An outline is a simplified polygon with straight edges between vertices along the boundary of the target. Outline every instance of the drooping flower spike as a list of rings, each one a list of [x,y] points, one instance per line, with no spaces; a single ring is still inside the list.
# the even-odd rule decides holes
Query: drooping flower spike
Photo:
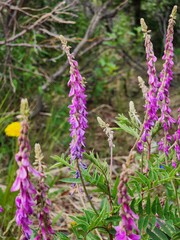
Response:
[[[42,161],[44,157],[41,150],[40,144],[35,144],[35,157],[36,159],[34,165],[36,165],[36,168],[41,175],[38,182],[37,193],[35,198],[37,202],[37,213],[39,226],[38,233],[34,240],[42,240],[40,239],[47,240],[52,240],[54,235],[54,232],[52,228],[52,223],[50,218],[49,209],[51,205],[51,201],[49,200],[47,195],[49,188],[45,183],[46,176],[45,175],[45,169],[46,167]]]
[[[72,97],[72,102],[70,106],[69,104],[70,112],[69,122],[71,126],[70,131],[70,135],[72,139],[70,145],[71,161],[77,160],[78,158],[81,167],[86,169],[86,165],[82,163],[83,154],[85,145],[85,131],[88,126],[87,117],[86,103],[85,84],[84,80],[79,71],[78,64],[78,63],[74,58],[74,57],[70,52],[70,48],[71,47],[67,46],[67,42],[63,36],[59,36],[62,43],[62,46],[67,56],[69,64],[70,64],[70,81],[69,79],[68,85],[70,88],[69,97]]]
[[[21,102],[20,113],[21,111],[21,128],[20,135],[18,139],[19,148],[19,152],[16,155],[16,161],[19,167],[16,178],[11,188],[11,192],[18,191],[19,189],[19,193],[16,199],[16,208],[17,206],[16,214],[15,219],[16,217],[16,222],[18,226],[21,226],[22,234],[20,239],[27,240],[25,239],[30,239],[32,232],[30,226],[32,222],[29,216],[33,214],[33,208],[35,204],[34,201],[33,196],[36,192],[35,188],[32,183],[30,179],[30,174],[31,172],[34,176],[39,177],[40,175],[31,165],[29,161],[30,153],[30,147],[28,135],[28,131],[29,127],[28,122],[29,109],[27,99],[22,99]]]

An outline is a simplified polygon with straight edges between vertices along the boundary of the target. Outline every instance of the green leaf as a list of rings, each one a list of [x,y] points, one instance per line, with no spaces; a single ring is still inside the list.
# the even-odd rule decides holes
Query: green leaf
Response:
[[[56,232],[56,236],[59,237],[56,239],[63,240],[69,240],[71,238],[69,238],[63,233],[58,232],[57,234]]]
[[[74,166],[73,167],[70,163],[69,165],[69,158],[66,159],[66,160],[62,157],[55,155],[56,156],[51,156],[51,158],[59,162],[60,163],[54,164],[54,165],[50,167],[50,169],[55,168],[58,166],[64,165],[69,167],[71,169],[75,169]]]
[[[156,217],[154,216],[152,216],[151,219],[150,224],[151,222],[151,228],[153,229],[154,228],[157,221]]]
[[[174,169],[169,173],[169,177],[174,177],[175,176],[178,171],[179,173],[180,166],[180,164],[178,167]]]
[[[143,230],[146,231],[149,221],[149,216],[146,216],[144,219],[143,226]]]
[[[141,232],[142,232],[144,220],[144,217],[140,216],[138,222],[138,228],[140,231]]]
[[[89,226],[88,222],[87,224],[85,217],[84,219],[84,215],[83,217],[79,217],[69,216],[76,222],[76,226],[75,224],[74,227],[78,227],[82,228],[83,232],[87,232],[87,230]]]
[[[122,123],[115,121],[116,123],[120,128],[121,129],[133,136],[137,138],[139,137],[138,131],[135,129],[129,126],[128,126],[124,123]]]
[[[91,222],[88,228],[88,231],[91,231],[95,228],[101,225],[102,221],[106,218],[108,213],[107,212],[106,210],[107,208],[106,204],[108,203],[105,203],[99,215],[98,216],[96,215],[93,217]]]
[[[127,188],[128,192],[131,197],[134,197],[134,193],[132,189],[128,186],[128,185],[127,183]]]
[[[157,213],[157,208],[156,201],[156,197],[152,204],[152,211],[154,215]]]
[[[170,229],[169,224],[166,223],[168,222],[163,222],[159,220],[158,221],[159,226],[160,224],[160,229],[170,237],[172,237],[173,232],[171,228]]]
[[[162,218],[163,218],[164,214],[163,215],[163,210],[158,197],[156,197],[156,210],[158,215]]]
[[[136,212],[135,211],[135,207],[136,201],[134,198],[131,202],[130,206],[131,206],[132,211]]]
[[[169,240],[167,236],[159,229],[156,227],[155,227],[153,231],[161,240]]]
[[[58,213],[57,214],[53,219],[52,222],[52,225],[55,225],[62,215],[62,212]]]
[[[91,210],[85,210],[87,209],[84,210],[85,216],[86,218],[88,223],[90,223],[91,222],[93,217],[94,217],[95,213],[95,212]]]
[[[119,176],[118,176],[115,181],[114,186],[111,192],[112,195],[115,199],[117,195],[117,188],[119,184],[120,179]]]
[[[81,183],[81,179],[79,177],[78,179],[74,178],[64,178],[60,180],[61,182],[70,183]]]
[[[150,198],[150,194],[148,194],[147,200],[145,208],[146,213],[149,214],[151,213],[151,205]]]
[[[169,202],[170,201],[166,200],[164,208],[164,215],[167,220],[169,217]]]
[[[179,240],[180,238],[180,231],[179,231],[172,236],[172,240]]]
[[[105,219],[106,221],[107,222],[111,222],[109,223],[115,222],[119,222],[121,219],[121,217],[117,215],[118,216],[112,216]]]
[[[143,185],[144,183],[145,187],[147,185],[149,189],[151,186],[151,182],[146,176],[141,173],[137,171],[136,172],[136,173],[139,177]]]
[[[151,238],[151,240],[161,240],[159,237],[148,228],[147,229],[146,231]]]
[[[140,202],[138,204],[138,212],[141,216],[143,213],[142,200],[140,200]]]

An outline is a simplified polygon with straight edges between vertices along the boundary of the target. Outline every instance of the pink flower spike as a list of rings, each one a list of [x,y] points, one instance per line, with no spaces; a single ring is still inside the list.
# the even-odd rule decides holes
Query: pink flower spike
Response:
[[[21,227],[22,233],[20,239],[30,239],[32,232],[30,226],[32,222],[29,216],[33,214],[33,206],[35,205],[34,201],[33,196],[36,192],[35,188],[31,182],[30,179],[30,173],[29,169],[34,173],[31,165],[29,160],[30,154],[30,146],[28,136],[28,129],[29,129],[27,112],[29,112],[27,99],[22,99],[21,102],[21,128],[20,135],[18,139],[19,148],[19,152],[17,153],[15,158],[19,168],[17,171],[17,175],[15,180],[11,188],[11,192],[18,191],[19,189],[19,193],[16,199],[16,217],[15,215],[17,225]]]
[[[70,148],[71,162],[77,159],[81,162],[83,157],[83,154],[85,146],[85,131],[88,126],[87,122],[86,99],[85,88],[85,84],[81,75],[79,71],[78,64],[78,63],[74,58],[73,54],[69,52],[71,47],[67,46],[67,42],[66,39],[62,36],[60,37],[62,44],[63,50],[64,50],[67,56],[69,62],[70,68],[70,79],[68,83],[68,85],[70,88],[69,97],[72,97],[72,102],[70,106],[69,105],[70,111],[70,113],[69,122],[71,126],[70,131],[70,135],[72,139],[70,144]],[[85,164],[80,164],[81,166],[86,168]]]

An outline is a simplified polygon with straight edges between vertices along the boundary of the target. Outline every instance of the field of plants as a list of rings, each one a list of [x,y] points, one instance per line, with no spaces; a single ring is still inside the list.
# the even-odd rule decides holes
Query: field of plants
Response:
[[[0,150],[0,239],[15,240],[137,240],[180,240],[180,92],[179,75],[180,43],[179,39],[180,27],[178,1],[140,0],[67,0],[63,1],[55,0],[50,1],[44,0],[0,0]]]

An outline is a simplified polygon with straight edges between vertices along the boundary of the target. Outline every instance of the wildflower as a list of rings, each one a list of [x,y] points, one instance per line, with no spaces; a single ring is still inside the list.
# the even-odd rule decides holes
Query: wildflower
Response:
[[[177,164],[173,159],[172,163],[172,167],[175,168],[177,167]]]
[[[174,57],[173,48],[173,37],[174,31],[175,17],[177,9],[177,5],[176,7],[175,5],[170,16],[167,32],[166,36],[166,40],[164,54],[162,58],[165,61],[163,65],[163,68],[160,74],[161,85],[158,94],[159,101],[162,103],[160,121],[163,127],[165,135],[163,140],[164,142],[162,151],[163,150],[168,156],[170,141],[171,143],[171,139],[167,138],[168,132],[169,130],[176,121],[171,115],[170,103],[169,92],[170,82],[171,82],[173,78],[173,74],[172,69],[174,64],[173,61],[173,55]],[[159,144],[163,145],[161,143],[161,142]]]
[[[116,226],[115,229],[116,231],[115,240],[139,240],[140,238],[140,236],[135,234],[133,234],[133,233],[128,236],[127,235],[126,231],[121,228],[121,226]]]
[[[33,206],[35,205],[34,201],[33,196],[36,192],[36,191],[33,185],[30,180],[30,172],[34,174],[35,176],[39,176],[39,173],[34,169],[32,167],[29,161],[30,151],[30,146],[28,136],[28,128],[29,130],[28,121],[28,104],[27,99],[22,99],[21,102],[21,128],[20,135],[18,139],[19,147],[19,151],[16,155],[16,161],[19,167],[16,178],[11,188],[12,192],[20,190],[19,194],[16,198],[16,208],[17,206],[16,215],[16,221],[18,226],[21,226],[22,230],[22,234],[21,239],[30,239],[32,232],[29,226],[33,223],[32,222],[29,216],[33,214]]]
[[[35,240],[39,240],[43,239],[45,240],[49,240],[53,239],[54,232],[51,225],[52,224],[50,218],[49,212],[49,208],[51,205],[51,203],[47,196],[47,191],[48,193],[49,188],[45,183],[45,179],[46,177],[44,172],[45,166],[42,161],[42,160],[44,157],[41,151],[41,148],[39,144],[35,144],[35,156],[36,160],[35,161],[35,165],[37,165],[37,171],[41,173],[41,177],[39,179],[37,192],[36,197],[38,212],[39,228],[37,236],[36,235]]]
[[[21,127],[20,122],[12,122],[12,123],[8,125],[5,129],[5,134],[10,137],[19,137],[20,135],[20,129]]]
[[[122,219],[120,225],[114,227],[116,231],[115,240],[128,240],[126,239],[133,240],[138,240],[140,239],[139,230],[135,222],[138,218],[138,215],[135,214],[130,207],[130,201],[131,199],[127,192],[127,189],[126,184],[128,180],[128,174],[130,174],[131,169],[128,169],[127,163],[125,164],[123,166],[123,170],[120,177],[120,181],[118,187],[118,203],[121,204],[121,208],[119,213]],[[130,163],[130,162],[128,163],[129,165]],[[135,234],[134,232],[135,230]]]
[[[0,212],[1,214],[4,210],[1,205],[0,207]]]
[[[136,146],[139,153],[142,153],[143,149],[143,145],[142,141],[138,141],[137,145]]]
[[[62,44],[63,48],[66,53],[70,66],[70,79],[68,83],[68,85],[70,88],[69,97],[72,97],[72,104],[69,106],[70,110],[70,115],[69,122],[71,126],[70,131],[70,135],[72,139],[70,145],[71,161],[75,160],[79,160],[80,165],[82,168],[86,168],[86,165],[82,163],[83,154],[85,145],[85,131],[88,126],[87,123],[86,99],[85,90],[85,84],[83,79],[79,71],[78,67],[78,63],[70,52],[70,48],[71,47],[67,46],[67,42],[62,36],[60,37]]]
[[[149,89],[145,94],[144,92],[146,99],[145,107],[146,113],[146,117],[144,125],[144,129],[140,142],[146,142],[148,137],[150,136],[150,132],[156,121],[158,120],[157,111],[159,107],[158,104],[158,100],[156,96],[159,85],[158,77],[156,76],[156,72],[155,63],[157,59],[154,54],[153,47],[153,45],[151,41],[151,36],[150,36],[148,28],[144,20],[145,19],[141,19],[141,23],[142,31],[144,32],[145,40],[146,57],[148,70],[147,72],[149,77]],[[140,150],[142,151],[142,143],[139,149]]]
[[[178,127],[177,131],[174,133],[173,138],[175,142],[174,143],[174,149],[176,154],[176,158],[180,161],[180,107],[178,110],[178,117],[177,121]],[[176,165],[176,161],[173,160],[172,162],[172,166],[175,168],[177,164]]]

